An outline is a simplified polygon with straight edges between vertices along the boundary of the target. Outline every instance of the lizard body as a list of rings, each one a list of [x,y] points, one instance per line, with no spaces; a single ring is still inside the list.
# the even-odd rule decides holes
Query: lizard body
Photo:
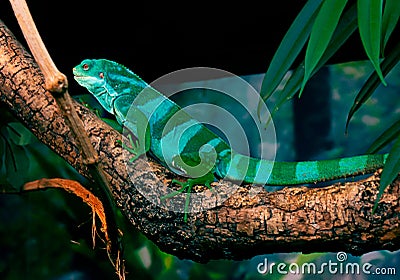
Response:
[[[103,59],[86,59],[73,69],[75,80],[82,86],[88,89],[108,112],[115,115],[117,120],[121,125],[126,127],[139,139],[136,143],[131,141],[133,147],[129,150],[136,155],[133,160],[147,152],[176,173],[190,177],[186,183],[182,183],[182,191],[189,191],[194,184],[202,184],[210,187],[210,183],[219,178],[223,178],[233,181],[266,185],[293,185],[326,181],[373,172],[383,166],[388,154],[376,154],[317,161],[287,162],[277,162],[249,157],[233,151],[227,143],[201,123],[196,121],[186,113],[175,103],[151,87],[138,76],[124,66],[115,62]],[[267,179],[263,174],[271,174]]]

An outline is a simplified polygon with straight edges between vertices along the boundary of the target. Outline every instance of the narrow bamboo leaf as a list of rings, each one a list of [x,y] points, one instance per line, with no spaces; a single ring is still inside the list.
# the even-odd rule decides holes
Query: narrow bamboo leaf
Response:
[[[361,40],[367,55],[374,67],[382,83],[386,86],[386,82],[383,75],[382,71],[380,67],[380,46],[381,38],[382,16],[382,10],[383,0],[357,0],[358,17],[358,21],[359,29]]]
[[[269,98],[291,66],[308,39],[315,16],[320,7],[322,0],[310,0],[305,5],[296,18],[285,35],[271,61],[264,78],[261,89],[261,97],[265,100]]]
[[[1,128],[0,130],[0,182],[4,182],[3,178],[2,178],[5,173],[6,170],[5,169],[6,153],[7,149],[7,141],[6,139],[1,132]]]
[[[318,63],[313,72],[314,74],[317,70],[317,68],[320,68],[326,64],[326,63],[337,51],[357,29],[357,11],[355,3],[344,13],[340,19],[338,24],[329,44]]]
[[[28,129],[24,127],[21,123],[17,122],[12,122],[8,123],[7,128],[9,131],[9,139],[12,141],[17,145],[21,146],[25,146],[31,143],[33,139],[32,140],[32,135]]]
[[[392,125],[392,126],[385,130],[371,145],[367,151],[367,153],[375,153],[386,146],[390,143],[400,135],[400,120],[396,122]]]
[[[341,18],[328,46],[314,70],[311,74],[310,78],[322,67],[326,64],[326,63],[337,51],[357,29],[357,13],[356,6],[355,4],[349,8]],[[302,82],[304,78],[304,60],[293,72],[293,73],[286,83],[284,87],[281,92],[279,92],[282,101],[291,99],[299,90],[301,86]],[[273,113],[277,111],[282,104],[278,101],[274,107],[279,107],[273,110]]]
[[[398,0],[386,0],[385,5],[382,22],[382,36],[381,49],[382,53],[390,36],[396,25],[399,19],[400,15],[400,1]]]
[[[30,162],[29,157],[27,151],[23,146],[19,146],[12,143],[10,143],[9,147],[9,151],[7,151],[6,156],[6,164],[7,182],[13,186],[17,187],[21,187],[25,178],[24,173],[29,170]]]
[[[363,86],[357,95],[349,112],[346,123],[346,127],[345,129],[347,133],[350,120],[353,116],[358,110],[368,99],[372,95],[375,90],[380,84],[380,79],[378,76],[377,72],[373,72]],[[400,43],[398,43],[393,50],[382,62],[382,73],[385,77],[389,73],[392,68],[397,65],[400,60]]]
[[[326,0],[322,5],[317,15],[311,31],[310,38],[306,51],[305,62],[305,72],[303,82],[300,91],[299,96],[301,96],[303,89],[311,74],[320,60],[327,47],[338,24],[340,17],[347,2],[347,0]]]
[[[285,86],[280,94],[280,100],[290,100],[296,93],[300,88],[301,87],[301,83],[304,77],[304,60],[293,72],[292,74],[286,83]]]
[[[382,196],[385,190],[393,181],[398,175],[400,171],[400,137],[398,137],[390,151],[384,166],[381,176],[380,183],[379,192],[377,196],[373,210],[374,213],[376,209],[378,204],[378,203]]]
[[[304,75],[304,64],[302,63],[301,65],[294,70],[291,76],[281,92],[280,91],[274,106],[274,107],[270,113],[269,119],[267,121],[264,125],[265,128],[267,128],[271,121],[274,117],[276,112],[280,109],[282,105],[292,98],[298,90],[300,86],[302,79]],[[293,81],[290,84],[289,81]]]

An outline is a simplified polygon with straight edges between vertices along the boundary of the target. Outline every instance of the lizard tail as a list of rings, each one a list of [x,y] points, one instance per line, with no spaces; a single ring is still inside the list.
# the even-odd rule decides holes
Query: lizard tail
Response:
[[[228,180],[265,185],[291,185],[321,182],[365,174],[371,173],[383,166],[388,154],[379,154],[365,155],[336,159],[316,161],[286,162],[277,162],[253,158],[239,154],[233,153],[229,160],[222,160],[217,167],[217,175]]]

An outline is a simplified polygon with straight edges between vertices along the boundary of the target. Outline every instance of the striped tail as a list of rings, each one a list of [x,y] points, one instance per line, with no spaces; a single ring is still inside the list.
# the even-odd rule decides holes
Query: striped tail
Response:
[[[228,180],[265,185],[291,185],[329,181],[337,179],[371,173],[383,166],[388,154],[382,154],[364,155],[337,159],[316,161],[288,162],[275,162],[267,160],[262,160],[234,153],[228,160],[222,161],[217,168],[217,175]]]

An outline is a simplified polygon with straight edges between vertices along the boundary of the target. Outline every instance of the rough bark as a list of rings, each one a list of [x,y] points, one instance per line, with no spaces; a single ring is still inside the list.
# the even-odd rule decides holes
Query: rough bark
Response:
[[[237,191],[233,194],[228,194],[234,184],[221,181],[214,187],[219,194],[208,201],[210,207],[203,211],[189,214],[188,223],[183,222],[183,213],[171,211],[157,204],[168,206],[169,201],[153,203],[146,198],[156,192],[164,194],[173,174],[152,160],[139,159],[132,165],[126,164],[124,150],[115,142],[122,136],[105,124],[84,107],[76,103],[76,107],[94,147],[98,151],[105,170],[113,188],[113,195],[117,204],[132,224],[164,251],[182,258],[186,258],[201,262],[206,262],[213,259],[245,259],[260,254],[279,252],[313,252],[344,251],[357,255],[379,249],[396,250],[400,248],[399,210],[400,180],[398,179],[387,189],[374,216],[371,212],[379,184],[379,172],[363,181],[336,184],[322,188],[292,187],[269,193],[263,190],[255,195],[249,195],[249,186],[237,186]],[[0,102],[4,103],[41,141],[60,155],[84,176],[89,176],[71,132],[65,124],[62,115],[50,93],[45,91],[43,78],[37,66],[29,54],[21,46],[6,27],[0,21]],[[226,201],[219,205],[225,196]]]

